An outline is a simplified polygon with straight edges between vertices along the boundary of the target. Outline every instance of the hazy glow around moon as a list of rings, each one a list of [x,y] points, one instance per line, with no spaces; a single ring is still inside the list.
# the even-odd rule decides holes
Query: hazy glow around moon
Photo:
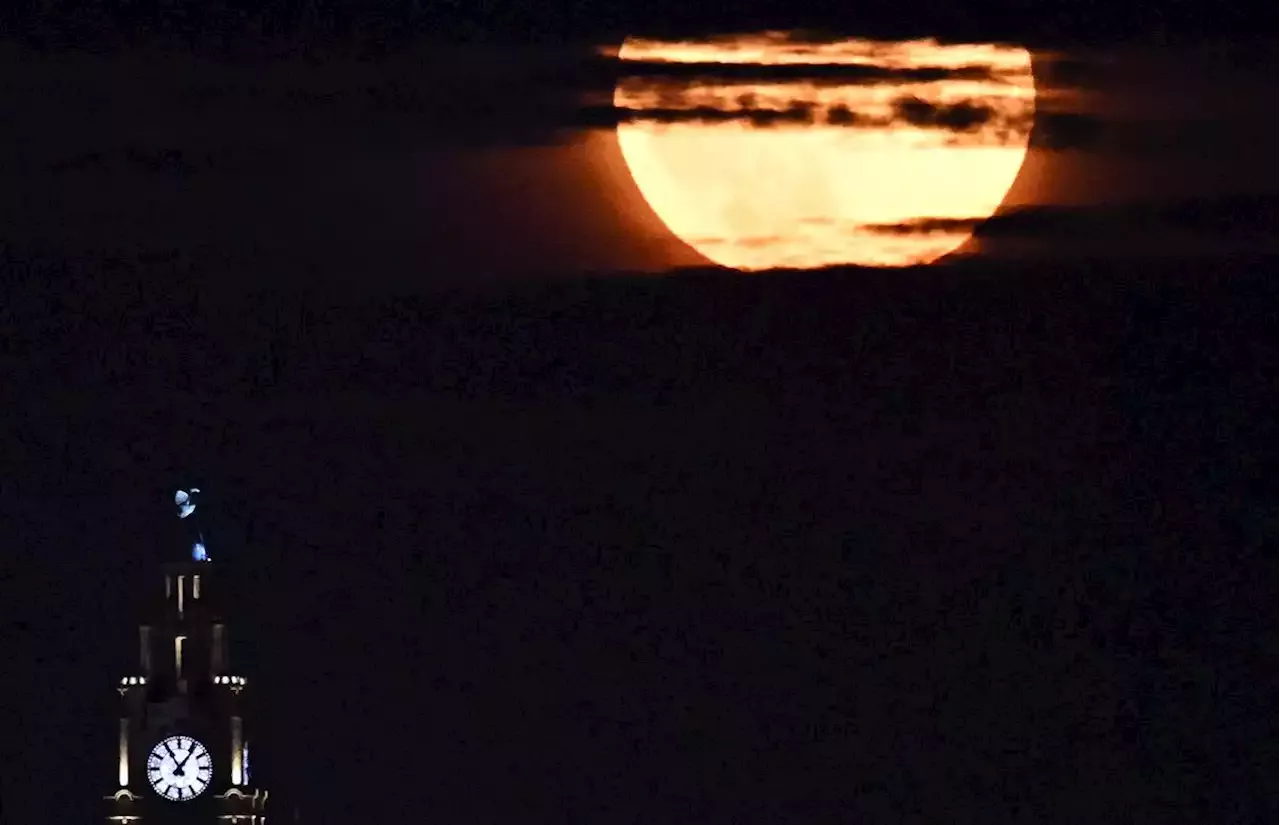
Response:
[[[848,264],[896,266],[930,262],[956,249],[970,237],[973,219],[985,219],[999,207],[1023,162],[1034,117],[1035,91],[1029,53],[1022,48],[992,45],[940,45],[931,41],[891,43],[857,40],[816,42],[776,32],[692,42],[627,39],[618,53],[625,76],[615,89],[613,103],[622,115],[616,132],[629,172],[649,205],[673,233],[718,265],[744,270]]]

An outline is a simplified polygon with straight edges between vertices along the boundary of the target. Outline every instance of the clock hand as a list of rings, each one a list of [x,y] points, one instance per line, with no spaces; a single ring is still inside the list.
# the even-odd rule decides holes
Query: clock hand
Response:
[[[174,765],[174,775],[179,777],[184,776],[183,767],[186,761],[190,758],[191,752],[187,751],[186,757],[180,760],[172,747],[166,742],[166,747],[169,751],[172,760]]]
[[[183,771],[183,776],[187,776],[186,771],[187,762],[191,761],[191,757],[196,755],[196,748],[192,746],[191,750],[187,754],[187,758],[182,759],[182,765],[178,765],[178,770]]]

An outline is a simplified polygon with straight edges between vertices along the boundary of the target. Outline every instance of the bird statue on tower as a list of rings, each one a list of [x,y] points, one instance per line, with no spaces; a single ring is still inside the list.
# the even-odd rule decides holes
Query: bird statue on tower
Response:
[[[179,519],[187,519],[195,513],[197,509],[196,497],[200,492],[199,488],[193,487],[188,490],[178,489],[175,494],[174,501],[178,509],[177,514]],[[197,519],[192,519],[195,536],[192,543],[191,556],[194,561],[205,562],[210,561],[202,532],[199,527]]]

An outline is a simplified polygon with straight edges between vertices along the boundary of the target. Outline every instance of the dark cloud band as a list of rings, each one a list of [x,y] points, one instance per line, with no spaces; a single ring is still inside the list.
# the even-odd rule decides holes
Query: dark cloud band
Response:
[[[988,66],[974,65],[955,67],[930,66],[906,68],[868,64],[814,63],[780,64],[713,62],[672,62],[645,60],[615,60],[609,69],[622,81],[634,80],[713,84],[752,84],[802,83],[818,86],[872,85],[939,82],[957,80],[981,82],[999,80],[999,75]]]
[[[1039,206],[1025,207],[988,217],[949,218],[927,217],[899,223],[864,225],[859,230],[888,235],[919,235],[975,232],[979,237],[1002,238],[1063,239],[1158,232],[1240,237],[1275,237],[1279,201],[1275,196],[1256,195],[1192,200],[1171,204],[1112,206]]]

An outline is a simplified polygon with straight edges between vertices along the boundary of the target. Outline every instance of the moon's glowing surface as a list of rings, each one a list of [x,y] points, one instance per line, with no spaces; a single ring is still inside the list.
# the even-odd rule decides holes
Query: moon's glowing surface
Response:
[[[927,263],[955,250],[968,239],[975,224],[997,210],[1022,166],[1034,117],[1035,91],[1030,55],[1023,48],[993,45],[941,45],[931,41],[888,43],[863,40],[804,41],[783,32],[691,42],[627,39],[618,53],[624,76],[614,91],[613,105],[622,112],[616,132],[624,159],[644,199],[672,232],[711,261],[733,269],[808,268],[839,264],[894,266]]]

